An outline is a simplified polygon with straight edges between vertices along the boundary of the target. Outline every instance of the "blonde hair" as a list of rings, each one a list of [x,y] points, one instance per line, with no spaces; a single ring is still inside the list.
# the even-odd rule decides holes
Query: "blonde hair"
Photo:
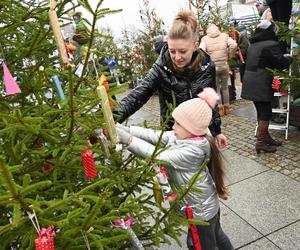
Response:
[[[195,15],[192,11],[186,10],[181,10],[176,16],[173,22],[168,34],[168,38],[173,39],[192,39],[196,41],[198,39],[197,30],[197,20]]]

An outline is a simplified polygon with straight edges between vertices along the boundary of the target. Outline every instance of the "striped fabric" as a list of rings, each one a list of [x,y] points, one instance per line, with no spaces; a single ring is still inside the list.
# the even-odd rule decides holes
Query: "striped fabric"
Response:
[[[235,20],[240,24],[249,24],[257,22],[259,22],[260,18],[259,15],[244,15],[246,16],[241,16],[238,18],[234,18],[234,20]]]

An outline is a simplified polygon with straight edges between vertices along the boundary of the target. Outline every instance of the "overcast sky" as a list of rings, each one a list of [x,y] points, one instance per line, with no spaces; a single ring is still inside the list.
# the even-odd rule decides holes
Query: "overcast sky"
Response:
[[[101,7],[103,8],[106,7],[112,9],[123,9],[123,11],[115,14],[108,15],[98,21],[98,26],[103,27],[110,27],[113,32],[114,36],[118,37],[121,35],[121,31],[126,27],[128,29],[138,29],[142,28],[142,24],[140,18],[139,11],[143,5],[143,0],[104,0],[104,1]],[[166,30],[168,30],[173,19],[180,9],[189,9],[188,0],[149,0],[151,7],[155,9],[159,17],[161,17],[165,25]],[[90,0],[91,5],[95,5],[99,1],[94,0]],[[220,3],[224,3],[228,0],[219,0]]]

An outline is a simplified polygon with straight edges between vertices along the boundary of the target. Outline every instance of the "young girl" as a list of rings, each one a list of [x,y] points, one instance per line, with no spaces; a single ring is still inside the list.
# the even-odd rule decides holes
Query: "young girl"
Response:
[[[209,222],[209,226],[197,225],[201,245],[203,250],[209,250],[216,249],[229,250],[234,249],[230,241],[221,228],[220,223],[218,194],[221,199],[227,199],[228,194],[223,180],[224,172],[220,153],[213,138],[208,135],[209,131],[208,127],[212,117],[212,108],[215,107],[218,97],[217,93],[211,88],[205,88],[197,97],[184,102],[174,109],[172,115],[175,121],[172,131],[168,131],[163,134],[161,141],[162,144],[169,147],[159,154],[156,159],[165,161],[169,163],[166,167],[170,177],[170,181],[174,183],[176,189],[183,185],[186,185],[202,164],[207,158],[211,158],[211,171],[207,166],[203,172],[204,177],[193,186],[197,189],[199,189],[203,192],[191,192],[188,197],[181,202],[179,206],[184,206],[188,203],[192,206],[195,218]],[[155,149],[154,145],[158,142],[161,132],[150,129],[134,126],[126,127],[118,123],[117,128],[120,142],[128,145],[128,150],[137,155],[144,158],[151,156]],[[187,239],[187,244],[189,249],[193,249],[193,242],[189,231]]]

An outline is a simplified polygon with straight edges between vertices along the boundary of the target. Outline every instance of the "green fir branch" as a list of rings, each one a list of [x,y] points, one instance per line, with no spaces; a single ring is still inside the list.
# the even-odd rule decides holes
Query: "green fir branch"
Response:
[[[6,165],[4,164],[3,159],[0,159],[0,167],[4,181],[5,182],[8,189],[12,195],[15,200],[20,204],[23,209],[27,211],[31,211],[31,210],[28,205],[24,202],[23,198],[20,194],[17,189],[17,186],[12,177]]]
[[[70,114],[70,118],[71,120],[69,129],[67,139],[65,145],[66,145],[70,144],[72,136],[72,135],[74,128],[74,97],[73,80],[73,76],[72,67],[70,66],[68,66],[69,78],[68,76],[69,82],[69,102]]]

